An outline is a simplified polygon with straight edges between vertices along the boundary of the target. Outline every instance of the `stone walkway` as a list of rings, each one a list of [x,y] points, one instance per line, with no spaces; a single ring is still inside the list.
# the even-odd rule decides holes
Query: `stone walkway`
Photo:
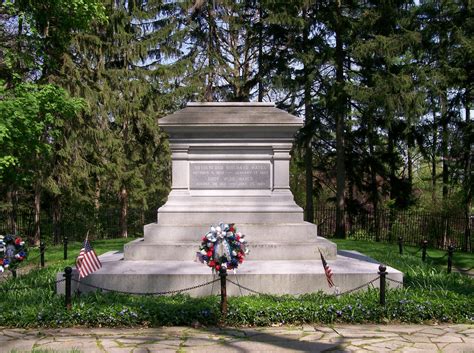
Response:
[[[291,327],[246,328],[202,328],[196,329],[184,327],[144,328],[118,328],[114,329],[94,328],[36,329],[0,329],[0,352],[30,352],[35,349],[45,352],[88,352],[133,353],[158,352],[240,352],[394,352],[447,352],[460,353],[474,352],[474,325],[438,325],[434,326],[422,325],[339,325],[332,327],[325,327],[307,325]]]

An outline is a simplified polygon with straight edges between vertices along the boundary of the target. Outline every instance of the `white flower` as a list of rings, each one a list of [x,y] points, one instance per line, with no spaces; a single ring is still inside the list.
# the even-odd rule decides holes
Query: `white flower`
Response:
[[[204,249],[203,249],[199,252],[203,255],[206,255],[207,253],[208,252]]]

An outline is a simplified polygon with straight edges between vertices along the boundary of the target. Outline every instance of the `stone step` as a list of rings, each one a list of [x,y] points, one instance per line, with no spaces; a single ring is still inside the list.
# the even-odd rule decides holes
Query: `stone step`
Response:
[[[82,293],[98,290],[87,285],[97,286],[109,290],[116,290],[137,293],[152,293],[179,290],[199,285],[217,278],[206,265],[191,261],[123,261],[123,253],[111,252],[100,257],[103,265],[101,269],[81,280],[79,285],[73,280],[73,291],[79,288]],[[295,295],[320,291],[328,293],[334,293],[334,287],[329,289],[322,264],[320,260],[300,261],[245,261],[238,269],[235,274],[229,270],[228,279],[252,290],[263,293],[276,294],[291,294]],[[339,251],[336,260],[327,260],[333,272],[333,280],[340,292],[350,290],[367,283],[378,277],[378,262],[357,252]],[[184,292],[192,296],[204,296],[219,293],[220,284],[217,282]],[[250,295],[254,293],[228,282],[227,287],[227,292],[229,296]],[[387,266],[387,278],[403,282],[403,274],[395,269]],[[57,293],[64,293],[64,282],[57,283]],[[386,281],[391,288],[401,286],[395,282]],[[77,282],[79,276],[74,268],[73,277]],[[57,280],[63,279],[63,272],[57,274]],[[372,285],[378,287],[380,281],[376,280]],[[360,289],[365,290],[367,285]]]
[[[257,224],[247,223],[236,223],[237,231],[245,234],[249,242],[257,241],[262,242],[284,242],[311,241],[317,238],[317,229],[316,225],[306,222],[298,223]],[[147,242],[153,243],[189,241],[197,243],[209,231],[212,224],[203,223],[197,224],[167,225],[156,223],[148,224],[144,226],[144,236]]]
[[[316,260],[320,258],[319,249],[327,259],[334,259],[336,256],[336,245],[322,238],[317,238],[312,241],[291,243],[269,242],[251,242],[248,247],[250,251],[248,258],[254,260]],[[124,250],[125,256],[125,260],[145,260],[176,261],[178,260],[187,261],[195,259],[196,253],[199,249],[200,242],[171,242],[151,243],[143,239],[139,239],[125,245]]]

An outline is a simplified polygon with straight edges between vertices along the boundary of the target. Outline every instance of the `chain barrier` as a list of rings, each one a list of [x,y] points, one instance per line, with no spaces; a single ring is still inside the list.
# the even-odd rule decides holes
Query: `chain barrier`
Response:
[[[334,294],[328,294],[329,296],[333,296],[337,297],[354,292],[363,288],[370,285],[380,279],[380,276],[379,276],[359,286],[352,289],[347,290],[343,292]],[[252,289],[235,282],[229,279],[226,280],[240,288],[248,291],[252,293],[273,298],[277,300],[283,300],[275,295],[261,292]]]
[[[432,260],[440,260],[448,256],[448,253],[447,253],[444,255],[440,257],[433,257],[428,254],[428,251],[426,254],[427,258],[431,259]]]
[[[282,298],[280,298],[277,296],[273,294],[265,293],[257,291],[242,285],[233,281],[228,278],[227,277],[227,282],[229,282],[240,288],[248,291],[254,294],[257,294],[263,296],[269,297],[274,299],[277,301],[282,301]]]
[[[36,286],[23,286],[25,287],[20,287],[2,288],[0,286],[0,292],[18,291],[23,290],[28,290],[35,289],[38,287]],[[60,283],[65,281],[65,279],[62,279],[58,280],[46,283],[46,287],[47,286]]]
[[[465,272],[469,272],[473,270],[474,269],[474,265],[473,267],[465,269],[459,268],[460,267],[455,267],[455,269],[459,272],[463,273]]]
[[[417,251],[413,252],[409,251],[408,249],[404,248],[404,252],[405,251],[409,254],[413,256],[419,253],[422,249],[422,247],[420,247]]]
[[[404,285],[403,281],[399,281],[388,277],[386,277],[386,281],[387,280],[391,282],[399,284]]]
[[[215,283],[216,282],[221,280],[219,278],[197,285],[177,290],[164,291],[160,292],[132,292],[124,291],[109,289],[94,285],[86,283],[81,282],[75,279],[70,279],[79,284],[103,291],[111,292],[115,293],[133,295],[160,295],[177,294],[188,291]]]
[[[333,296],[338,297],[347,294],[349,294],[370,285],[380,279],[380,275],[372,280],[359,286],[349,290],[344,291],[344,292],[333,294]]]

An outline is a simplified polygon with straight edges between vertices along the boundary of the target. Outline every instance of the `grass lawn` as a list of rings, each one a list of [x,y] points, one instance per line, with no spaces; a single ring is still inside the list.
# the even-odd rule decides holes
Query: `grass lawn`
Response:
[[[391,244],[357,240],[352,240],[330,239],[338,245],[338,249],[349,250],[355,250],[363,253],[371,257],[380,261],[388,261],[390,265],[405,272],[403,269],[406,264],[406,260],[412,260],[421,259],[422,252],[419,248],[411,246],[403,246],[404,255],[400,257],[399,252],[398,244]],[[457,268],[466,269],[474,267],[474,253],[461,252],[455,250],[453,254],[453,269]],[[431,249],[427,249],[427,255],[428,263],[435,266],[440,269],[447,269],[447,261],[446,250]]]
[[[386,244],[356,240],[335,240],[340,249],[357,250],[405,273],[403,289],[388,289],[386,306],[380,306],[378,299],[379,291],[375,289],[335,297],[318,292],[299,297],[289,296],[254,296],[229,298],[228,318],[222,318],[219,309],[219,296],[192,298],[186,295],[163,296],[157,297],[124,295],[113,293],[94,293],[73,298],[72,311],[65,310],[63,297],[54,294],[56,273],[73,264],[82,244],[78,243],[69,244],[69,260],[63,260],[63,246],[51,246],[46,249],[46,268],[38,268],[38,249],[30,249],[30,258],[24,265],[29,271],[22,271],[17,279],[8,278],[0,282],[0,321],[3,326],[24,327],[103,326],[140,326],[189,325],[198,322],[204,325],[215,325],[219,322],[230,325],[260,325],[312,323],[328,324],[337,322],[350,323],[398,323],[441,322],[474,323],[474,278],[456,273],[446,274],[446,259],[421,262],[421,253],[411,254],[416,252],[416,248],[407,247],[404,255],[398,255],[398,244]],[[95,240],[92,244],[98,254],[113,250],[122,250],[124,244],[134,239]],[[474,255],[455,252],[453,265],[472,267]],[[444,255],[444,251],[428,250],[430,257],[440,257]]]

